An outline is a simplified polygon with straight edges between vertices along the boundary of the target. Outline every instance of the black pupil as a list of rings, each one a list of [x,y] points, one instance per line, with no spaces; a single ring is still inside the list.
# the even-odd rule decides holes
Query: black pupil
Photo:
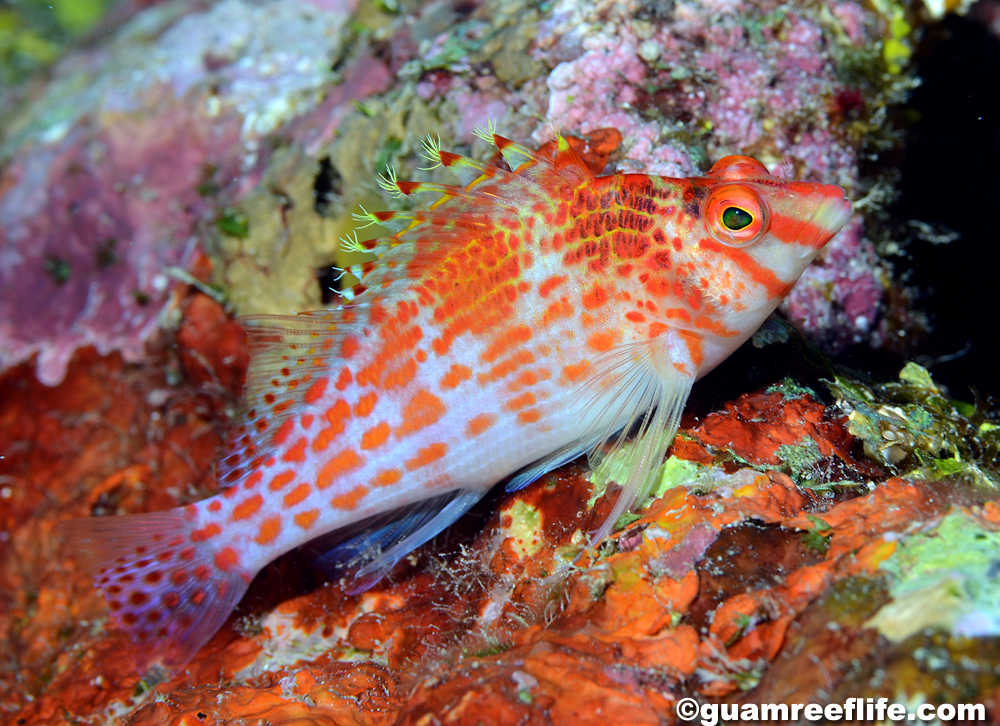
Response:
[[[722,217],[722,221],[725,227],[732,231],[738,231],[750,225],[753,221],[752,215],[744,210],[736,207],[728,207],[723,212]]]

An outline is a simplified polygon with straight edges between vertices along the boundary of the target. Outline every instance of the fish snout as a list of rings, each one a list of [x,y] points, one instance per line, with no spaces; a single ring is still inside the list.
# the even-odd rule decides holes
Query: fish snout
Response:
[[[841,187],[834,185],[824,185],[820,191],[820,197],[808,224],[803,228],[799,243],[817,250],[826,245],[846,223],[852,214],[852,204],[846,197],[846,193]]]

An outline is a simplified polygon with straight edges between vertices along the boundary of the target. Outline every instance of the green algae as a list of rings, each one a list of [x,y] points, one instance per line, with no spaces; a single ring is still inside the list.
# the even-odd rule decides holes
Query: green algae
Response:
[[[981,403],[968,404],[950,399],[935,383],[927,370],[911,361],[901,370],[898,382],[867,385],[840,375],[827,383],[839,406],[848,416],[848,431],[863,441],[866,456],[905,478],[936,481],[947,479],[994,491],[1000,488],[1000,471],[998,467],[1000,452],[1000,426],[992,422],[997,414]]]
[[[868,621],[868,625],[876,628],[893,642],[900,642],[926,628],[935,628],[960,635],[977,636],[1000,634],[1000,581],[996,576],[996,552],[1000,550],[1000,533],[987,528],[962,510],[952,509],[933,529],[909,535],[879,567],[891,577],[889,591],[893,600]]]

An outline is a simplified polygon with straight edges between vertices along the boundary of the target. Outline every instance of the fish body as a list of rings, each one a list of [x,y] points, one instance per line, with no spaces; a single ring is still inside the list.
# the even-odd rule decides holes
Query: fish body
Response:
[[[777,179],[751,158],[726,156],[704,178],[674,179],[632,174],[595,178],[564,139],[547,158],[488,131],[480,132],[499,147],[512,171],[461,158],[428,142],[426,156],[459,175],[460,187],[383,179],[383,187],[400,197],[434,192],[441,197],[425,211],[365,213],[358,218],[385,226],[393,236],[349,245],[379,257],[351,270],[361,278],[340,309],[292,316],[259,316],[245,319],[251,353],[245,420],[231,436],[219,470],[226,489],[210,499],[167,512],[72,521],[69,527],[80,551],[99,568],[96,581],[116,622],[133,640],[138,667],[182,665],[219,628],[258,571],[277,556],[319,536],[376,517],[370,531],[339,550],[340,560],[365,551],[375,556],[356,573],[355,590],[370,586],[406,554],[457,519],[494,484],[517,471],[507,488],[523,487],[545,472],[610,440],[614,449],[623,445],[623,430],[636,432],[622,492],[599,537],[644,493],[674,434],[691,385],[743,343],[782,299],[817,252],[845,223],[851,210],[840,187]]]

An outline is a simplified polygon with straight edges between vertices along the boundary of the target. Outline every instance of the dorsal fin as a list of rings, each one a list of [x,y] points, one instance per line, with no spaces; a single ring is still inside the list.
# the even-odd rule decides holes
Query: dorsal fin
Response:
[[[244,391],[241,422],[230,431],[218,467],[218,479],[221,485],[229,486],[239,481],[258,467],[272,454],[285,423],[307,402],[321,392],[330,376],[332,363],[338,358],[343,340],[360,328],[347,308],[284,316],[272,315],[256,315],[239,318],[247,334],[247,347],[251,357]]]

